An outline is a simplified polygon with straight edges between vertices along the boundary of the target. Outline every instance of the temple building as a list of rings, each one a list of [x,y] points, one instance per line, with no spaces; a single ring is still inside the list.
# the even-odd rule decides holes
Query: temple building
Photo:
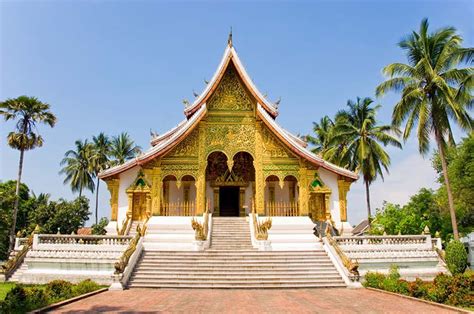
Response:
[[[106,182],[111,195],[111,221],[119,229],[125,220],[140,221],[152,216],[200,216],[206,209],[215,216],[245,216],[253,210],[261,216],[308,216],[314,221],[332,220],[336,227],[350,229],[347,219],[347,193],[351,184],[358,178],[357,174],[328,162],[311,152],[303,140],[280,126],[277,122],[279,102],[272,103],[255,86],[241,62],[230,37],[222,59],[212,78],[192,103],[185,102],[184,120],[175,127],[162,135],[151,137],[151,148],[134,159],[106,170],[99,177]]]

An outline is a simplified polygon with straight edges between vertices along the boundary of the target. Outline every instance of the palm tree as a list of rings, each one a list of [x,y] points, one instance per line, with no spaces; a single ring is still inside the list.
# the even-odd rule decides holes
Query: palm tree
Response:
[[[5,121],[14,120],[16,121],[15,131],[9,133],[7,139],[9,146],[20,151],[20,155],[17,180],[16,185],[16,194],[14,206],[12,224],[10,232],[9,252],[13,249],[15,238],[15,232],[19,201],[19,194],[24,158],[24,152],[42,146],[44,142],[42,136],[37,133],[37,123],[43,123],[48,125],[53,128],[56,122],[56,118],[50,110],[49,104],[40,101],[35,97],[21,96],[14,99],[8,99],[0,103],[0,114],[4,117]]]
[[[110,155],[114,158],[112,162],[114,165],[121,164],[125,163],[126,161],[131,159],[137,156],[141,151],[141,147],[134,144],[134,142],[126,132],[124,132],[119,135],[112,138],[111,147],[111,151]]]
[[[84,187],[94,193],[94,171],[93,167],[94,151],[93,145],[87,141],[76,140],[75,142],[76,150],[68,150],[60,164],[63,168],[61,169],[60,174],[65,174],[66,176],[64,183],[65,184],[69,183],[73,192],[79,192],[79,197],[81,197]]]
[[[94,174],[96,178],[96,195],[95,218],[95,223],[98,224],[98,201],[100,180],[98,175],[101,171],[106,169],[109,165],[109,157],[111,149],[111,143],[108,137],[103,133],[101,133],[97,136],[93,136],[94,153],[93,164],[92,166],[94,170]]]
[[[330,138],[332,129],[334,126],[334,122],[326,115],[320,119],[319,123],[313,121],[313,131],[316,136],[308,135],[305,137],[306,141],[315,146],[311,151],[317,154],[322,154],[328,149],[328,145]]]
[[[430,144],[430,137],[434,136],[440,157],[447,190],[449,207],[454,238],[459,239],[453,198],[447,171],[446,152],[446,146],[454,144],[450,121],[454,122],[461,128],[469,132],[472,128],[472,121],[468,111],[473,106],[472,92],[474,67],[459,68],[460,64],[473,62],[474,48],[461,48],[462,38],[453,27],[442,28],[432,33],[428,33],[428,19],[423,19],[420,26],[419,32],[413,32],[397,44],[407,53],[408,63],[394,63],[384,67],[383,72],[388,79],[377,87],[376,92],[377,96],[381,96],[390,91],[401,92],[401,99],[393,108],[392,121],[393,126],[399,126],[406,121],[403,137],[406,141],[417,123],[416,129],[420,154],[425,155],[429,152]]]
[[[370,194],[370,186],[379,175],[383,180],[383,168],[388,174],[388,168],[390,165],[390,157],[380,144],[384,146],[391,145],[401,148],[401,144],[396,137],[391,134],[398,133],[398,130],[389,125],[377,125],[376,114],[381,105],[371,107],[373,100],[370,98],[361,99],[357,97],[356,103],[350,100],[347,102],[348,110],[343,110],[336,113],[334,134],[329,145],[337,147],[340,143],[344,143],[345,147],[340,153],[340,160],[347,162],[346,166],[350,169],[361,173],[365,184],[366,192],[367,209],[369,224],[371,215]]]

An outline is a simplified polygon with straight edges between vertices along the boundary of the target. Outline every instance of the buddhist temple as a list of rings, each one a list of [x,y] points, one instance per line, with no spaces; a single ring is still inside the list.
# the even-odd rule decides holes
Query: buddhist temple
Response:
[[[153,136],[150,142],[151,147],[135,159],[103,171],[99,177],[107,183],[111,196],[111,219],[120,226],[127,218],[137,222],[152,216],[200,216],[206,209],[215,216],[246,216],[253,210],[261,216],[308,216],[314,221],[330,220],[339,228],[347,224],[347,193],[352,182],[358,178],[357,174],[328,162],[311,152],[304,141],[283,128],[277,122],[279,102],[271,102],[257,88],[247,73],[234,47],[230,36],[222,58],[212,78],[192,103],[185,101],[184,118],[177,126],[159,136]]]

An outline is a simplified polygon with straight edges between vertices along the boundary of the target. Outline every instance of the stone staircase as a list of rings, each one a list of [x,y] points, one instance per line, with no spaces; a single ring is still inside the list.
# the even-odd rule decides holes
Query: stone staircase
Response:
[[[254,250],[251,240],[249,225],[245,217],[214,217],[213,220],[211,243],[210,250]]]
[[[142,224],[144,222],[140,221],[135,221],[137,220],[133,221],[132,221],[128,234],[128,235],[135,236],[137,232],[135,231],[137,230],[137,226]]]
[[[144,250],[128,284],[129,288],[299,288],[322,287],[346,287],[345,283],[322,247],[318,249],[309,251],[280,251],[264,252],[255,250],[252,246],[250,236],[249,225],[244,218],[230,218],[218,217],[213,219],[213,223],[211,247],[207,250],[202,252],[180,251],[162,251]]]

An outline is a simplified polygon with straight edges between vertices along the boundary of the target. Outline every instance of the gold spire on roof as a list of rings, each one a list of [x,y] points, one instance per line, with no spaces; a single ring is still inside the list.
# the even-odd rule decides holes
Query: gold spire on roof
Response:
[[[228,38],[228,44],[231,48],[233,46],[232,39],[232,28],[231,26],[230,31]]]

